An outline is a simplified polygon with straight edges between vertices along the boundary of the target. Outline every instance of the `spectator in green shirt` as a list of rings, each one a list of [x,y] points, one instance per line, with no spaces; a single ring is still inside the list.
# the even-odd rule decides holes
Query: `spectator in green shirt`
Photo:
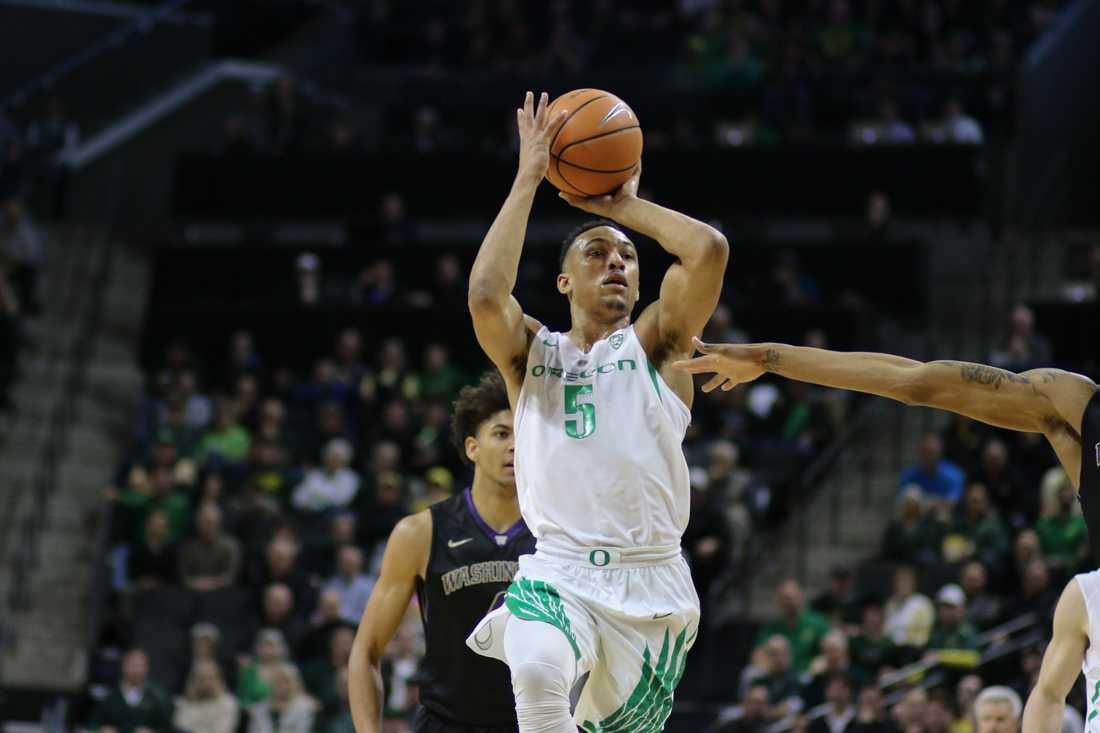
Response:
[[[1072,570],[1088,556],[1088,538],[1085,520],[1080,512],[1074,491],[1071,485],[1065,484],[1058,490],[1056,512],[1039,518],[1035,528],[1039,538],[1041,548],[1050,564],[1065,570]]]
[[[965,620],[966,610],[966,600],[964,591],[957,584],[949,584],[941,588],[936,597],[937,607],[937,619],[928,643],[928,648],[933,650],[954,649],[965,649],[972,650],[977,648],[977,633],[969,622]]]
[[[241,707],[245,708],[267,699],[271,694],[276,670],[289,660],[289,650],[283,634],[276,629],[266,628],[258,633],[255,646],[256,658],[248,661],[239,670],[236,694]]]
[[[790,642],[792,666],[796,673],[800,674],[806,671],[812,658],[816,655],[821,640],[829,629],[828,623],[824,617],[808,608],[800,585],[794,579],[788,579],[777,586],[777,598],[780,611],[780,619],[767,624],[761,630],[758,636],[757,647],[774,635],[784,636]]]
[[[190,525],[191,503],[187,494],[177,489],[173,470],[165,465],[154,469],[151,475],[146,476],[139,474],[131,477],[131,484],[118,498],[118,503],[130,519],[130,524],[134,529],[130,537],[136,541],[138,532],[144,525],[146,517],[154,511],[162,511],[167,515],[169,526],[169,541],[178,542],[186,535]]]
[[[464,376],[460,369],[451,362],[449,354],[445,346],[437,342],[428,345],[425,350],[424,361],[424,367],[419,376],[421,396],[425,399],[431,401],[438,401],[449,405],[466,381]]]
[[[222,399],[217,402],[216,414],[213,426],[202,439],[195,454],[199,465],[204,466],[213,458],[217,457],[226,462],[233,463],[240,463],[246,458],[250,445],[250,436],[247,430],[238,423],[236,407],[228,400]]]

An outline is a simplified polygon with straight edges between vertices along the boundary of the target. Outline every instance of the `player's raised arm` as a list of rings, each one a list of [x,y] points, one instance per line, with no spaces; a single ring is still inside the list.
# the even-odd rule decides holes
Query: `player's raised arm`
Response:
[[[719,299],[729,252],[728,242],[722,233],[707,224],[675,211],[637,197],[641,165],[636,174],[613,195],[585,199],[563,193],[559,196],[575,207],[613,220],[655,240],[678,260],[667,272],[662,282],[659,299],[638,318],[636,325],[643,342],[648,341],[657,352],[649,355],[659,362],[665,356],[691,353],[692,337],[700,334],[710,317]]]
[[[1022,730],[1032,733],[1057,733],[1062,730],[1065,700],[1080,672],[1081,661],[1088,645],[1088,622],[1087,611],[1080,587],[1076,580],[1071,580],[1067,585],[1057,605],[1054,618],[1052,639],[1044,654],[1037,683],[1029,695],[1024,712]]]
[[[1083,413],[1097,386],[1087,377],[1057,369],[1039,369],[1017,374],[981,364],[952,361],[920,362],[888,354],[856,352],[846,353],[772,343],[740,345],[709,345],[696,341],[701,356],[675,364],[688,373],[715,372],[715,376],[702,387],[706,392],[721,386],[726,389],[754,379],[766,372],[810,383],[880,395],[911,405],[948,410],[999,427],[1021,431],[1044,433],[1049,437],[1067,427],[1079,434]],[[1074,482],[1078,477],[1070,470]]]
[[[525,321],[521,307],[512,294],[515,285],[530,212],[537,188],[545,174],[549,160],[549,143],[560,114],[553,119],[547,109],[547,95],[542,93],[536,110],[532,92],[527,92],[523,108],[516,110],[520,141],[520,157],[518,171],[511,190],[482,243],[470,274],[468,302],[478,340],[483,349],[509,382],[514,385],[516,360],[525,356],[528,339]]]
[[[356,634],[348,665],[350,706],[356,733],[381,733],[384,693],[380,666],[382,657],[409,606],[417,581],[426,566],[432,538],[432,520],[428,510],[404,518],[396,525],[386,545],[380,577],[372,591]]]

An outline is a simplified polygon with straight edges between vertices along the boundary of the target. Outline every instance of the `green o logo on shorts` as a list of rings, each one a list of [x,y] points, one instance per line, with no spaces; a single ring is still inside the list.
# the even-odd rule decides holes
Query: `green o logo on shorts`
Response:
[[[597,567],[603,567],[609,564],[611,559],[610,554],[607,550],[597,549],[591,551],[589,558],[591,564]]]

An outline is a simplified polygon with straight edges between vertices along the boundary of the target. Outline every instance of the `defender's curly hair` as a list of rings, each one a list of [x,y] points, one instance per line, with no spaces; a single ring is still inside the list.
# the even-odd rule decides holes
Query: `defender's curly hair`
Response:
[[[465,441],[467,437],[476,437],[479,427],[493,415],[502,410],[511,409],[504,380],[498,371],[490,370],[482,375],[477,383],[463,387],[454,403],[451,425],[452,441],[461,459],[465,462],[469,462],[465,450]]]

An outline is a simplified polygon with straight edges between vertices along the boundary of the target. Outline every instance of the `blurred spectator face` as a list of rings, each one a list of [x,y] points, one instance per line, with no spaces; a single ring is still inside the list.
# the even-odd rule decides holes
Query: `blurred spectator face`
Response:
[[[959,625],[963,618],[965,611],[964,606],[942,601],[937,604],[937,609],[938,621],[943,627],[951,629]]]
[[[907,598],[916,592],[917,586],[917,581],[915,572],[911,567],[903,566],[896,569],[894,576],[894,593],[897,598]]]
[[[196,515],[196,528],[199,538],[207,542],[212,542],[218,538],[221,532],[221,512],[216,505],[210,504],[205,504],[201,506]]]
[[[862,623],[861,630],[863,635],[872,639],[880,637],[883,633],[884,621],[884,612],[882,606],[875,604],[871,604],[864,607],[862,613]]]
[[[837,631],[831,631],[822,639],[821,646],[821,652],[828,668],[833,669],[843,668],[848,663],[848,646],[847,639],[843,632]]]
[[[985,568],[980,562],[975,561],[967,564],[963,569],[960,579],[960,583],[968,598],[973,598],[983,593],[985,589],[987,581],[987,576]]]
[[[209,473],[204,477],[201,489],[202,502],[218,503],[223,493],[224,483],[221,474],[217,473]]]
[[[284,461],[284,457],[282,449],[275,443],[267,441],[255,443],[253,449],[253,463],[258,468],[272,470],[277,469],[283,465]]]
[[[383,411],[382,420],[383,425],[391,431],[398,433],[402,433],[408,430],[410,422],[408,408],[406,404],[403,400],[393,400],[386,405]]]
[[[708,469],[708,474],[711,481],[727,478],[737,466],[739,459],[739,452],[736,446],[731,441],[720,440],[713,443],[709,452],[710,463]]]
[[[196,696],[200,699],[210,699],[216,697],[221,689],[221,675],[217,665],[209,660],[194,665],[192,673],[193,687]]]
[[[387,223],[399,223],[406,217],[406,206],[404,200],[399,194],[391,192],[385,195],[381,200],[379,209],[382,220]]]
[[[145,536],[148,544],[156,546],[164,543],[168,541],[169,533],[169,524],[167,516],[163,511],[153,511],[147,517],[145,523]]]
[[[148,660],[145,652],[139,649],[135,649],[128,652],[124,657],[122,663],[122,681],[127,687],[137,688],[144,687],[148,673]]]
[[[357,547],[351,546],[344,546],[339,550],[338,561],[339,571],[340,575],[346,579],[354,578],[362,573],[363,565],[363,560],[362,553]]]
[[[360,360],[363,346],[362,343],[362,337],[358,330],[349,328],[341,332],[338,339],[337,350],[337,354],[338,360],[343,364],[348,365],[357,364]]]
[[[910,726],[923,727],[923,713],[928,701],[926,692],[922,689],[917,688],[909,691],[895,707],[893,715],[902,730],[908,730]]]
[[[236,406],[231,402],[227,400],[218,400],[215,412],[215,422],[218,429],[225,430],[235,425],[237,419]]]
[[[983,468],[988,472],[995,475],[999,474],[1005,468],[1008,458],[1007,448],[1003,442],[999,440],[991,440],[984,449],[982,455],[982,460]]]
[[[1026,567],[1023,578],[1023,589],[1025,596],[1032,597],[1039,595],[1045,591],[1049,584],[1049,572],[1046,563],[1040,559],[1036,559],[1029,562]]]
[[[870,194],[868,198],[866,215],[867,219],[867,223],[871,228],[880,229],[888,223],[891,216],[891,206],[888,197],[882,191],[875,191]]]
[[[793,580],[787,580],[780,584],[777,591],[778,597],[778,605],[783,615],[790,617],[797,616],[803,610],[804,600],[802,591],[798,583]]]
[[[330,401],[321,404],[318,408],[317,424],[320,432],[327,435],[335,435],[343,433],[345,425],[343,411],[339,403]]]
[[[1015,717],[1013,707],[1008,701],[985,701],[975,712],[977,726],[976,733],[1017,733],[1020,728],[1020,721]]]
[[[790,645],[787,639],[778,635],[774,635],[766,642],[765,649],[765,654],[770,672],[774,675],[784,674],[790,669],[791,659]]]
[[[297,549],[293,543],[283,540],[274,540],[268,545],[267,556],[267,564],[269,573],[272,577],[279,578],[286,577],[293,573],[297,553]]]
[[[987,488],[982,484],[975,483],[971,485],[967,491],[966,500],[967,514],[973,518],[978,518],[986,516],[990,509],[990,505]]]
[[[950,710],[944,702],[936,699],[931,699],[925,707],[924,718],[925,733],[943,733],[949,729],[952,722],[952,718]]]
[[[334,667],[340,667],[345,666],[348,662],[352,648],[355,634],[351,629],[345,626],[341,626],[334,630],[330,637],[330,660]]]
[[[378,480],[376,499],[377,506],[388,508],[396,507],[400,505],[403,497],[401,477],[393,471],[379,475]]]
[[[318,601],[317,615],[322,623],[338,621],[340,617],[341,599],[339,592],[334,589],[323,591]]]
[[[323,457],[325,469],[330,472],[336,472],[345,468],[350,464],[352,456],[351,447],[348,441],[340,438],[331,440],[326,444]]]
[[[769,710],[769,700],[768,687],[761,685],[755,685],[750,687],[742,703],[742,719],[747,720],[762,720],[767,718]]]
[[[961,717],[968,717],[973,713],[972,708],[975,701],[982,688],[983,683],[980,677],[972,674],[964,677],[959,681],[956,691],[956,701]]]
[[[272,687],[272,695],[274,699],[281,702],[285,702],[289,700],[294,696],[296,685],[294,676],[289,665],[285,664],[280,666],[275,672]]]
[[[446,367],[449,361],[449,356],[446,347],[437,343],[432,343],[427,348],[425,354],[425,369],[429,371],[438,371]]]
[[[176,390],[185,397],[197,393],[197,382],[194,373],[190,370],[186,370],[180,372],[177,378],[176,386]]]
[[[236,399],[239,404],[250,406],[257,402],[259,395],[259,383],[255,376],[249,374],[245,374],[238,378],[236,386]]]
[[[247,331],[241,330],[233,334],[230,347],[231,357],[234,364],[238,366],[247,366],[254,352],[254,341],[251,333]]]
[[[152,451],[152,461],[155,466],[165,466],[171,468],[175,463],[177,459],[177,453],[175,444],[169,441],[158,440],[154,445]]]
[[[163,497],[171,494],[175,487],[174,475],[172,469],[166,466],[159,466],[154,469],[152,473],[152,487],[153,495],[159,497]]]
[[[280,583],[269,585],[265,591],[263,601],[264,619],[271,624],[278,624],[288,618],[293,607],[293,597],[288,587]]]
[[[1014,335],[1023,336],[1028,336],[1032,334],[1034,329],[1034,314],[1028,306],[1019,303],[1013,310],[1011,316],[1011,330]]]
[[[462,274],[460,262],[457,256],[451,254],[441,255],[437,261],[436,268],[436,278],[437,284],[443,288],[447,289],[461,282],[462,278]]]
[[[191,653],[193,664],[205,661],[211,661],[216,659],[218,637],[216,628],[207,624],[201,624],[192,629],[191,640]]]
[[[330,534],[331,540],[334,546],[339,547],[354,543],[356,528],[355,518],[349,514],[340,514],[333,518],[330,529]]]
[[[336,380],[336,371],[334,363],[329,359],[320,359],[314,364],[313,377],[314,383],[322,385],[330,384]]]
[[[859,696],[859,703],[861,708],[877,713],[881,712],[882,704],[882,694],[880,688],[875,684],[868,684],[860,689]]]
[[[923,495],[919,488],[905,489],[899,503],[899,517],[903,522],[912,523],[919,522],[923,516],[924,506]]]
[[[1029,528],[1021,531],[1016,540],[1014,547],[1014,555],[1018,565],[1023,565],[1035,558],[1040,557],[1040,545],[1038,536],[1034,530]]]
[[[282,402],[276,398],[267,398],[261,403],[260,410],[260,420],[264,423],[270,423],[281,426],[285,422],[286,414],[285,408]]]
[[[404,369],[406,360],[404,347],[401,341],[397,339],[388,339],[383,343],[380,354],[380,362],[382,369],[400,371]]]
[[[399,466],[400,458],[400,450],[395,443],[388,441],[382,441],[375,445],[370,464],[370,470],[374,473],[394,472]]]
[[[826,700],[837,708],[843,708],[849,706],[851,699],[851,692],[850,685],[846,678],[841,675],[836,675],[829,680],[825,693]]]
[[[926,434],[921,440],[918,450],[918,457],[921,467],[928,472],[933,472],[941,461],[943,452],[942,442],[938,435],[932,434]]]
[[[515,480],[514,465],[514,450],[513,415],[511,410],[500,410],[479,425],[475,441],[467,441],[467,455],[475,465],[478,471],[482,471],[493,481],[502,485],[513,485]]]
[[[830,574],[830,593],[835,598],[842,598],[849,594],[853,586],[854,581],[854,577],[850,570],[846,568],[836,568]]]

